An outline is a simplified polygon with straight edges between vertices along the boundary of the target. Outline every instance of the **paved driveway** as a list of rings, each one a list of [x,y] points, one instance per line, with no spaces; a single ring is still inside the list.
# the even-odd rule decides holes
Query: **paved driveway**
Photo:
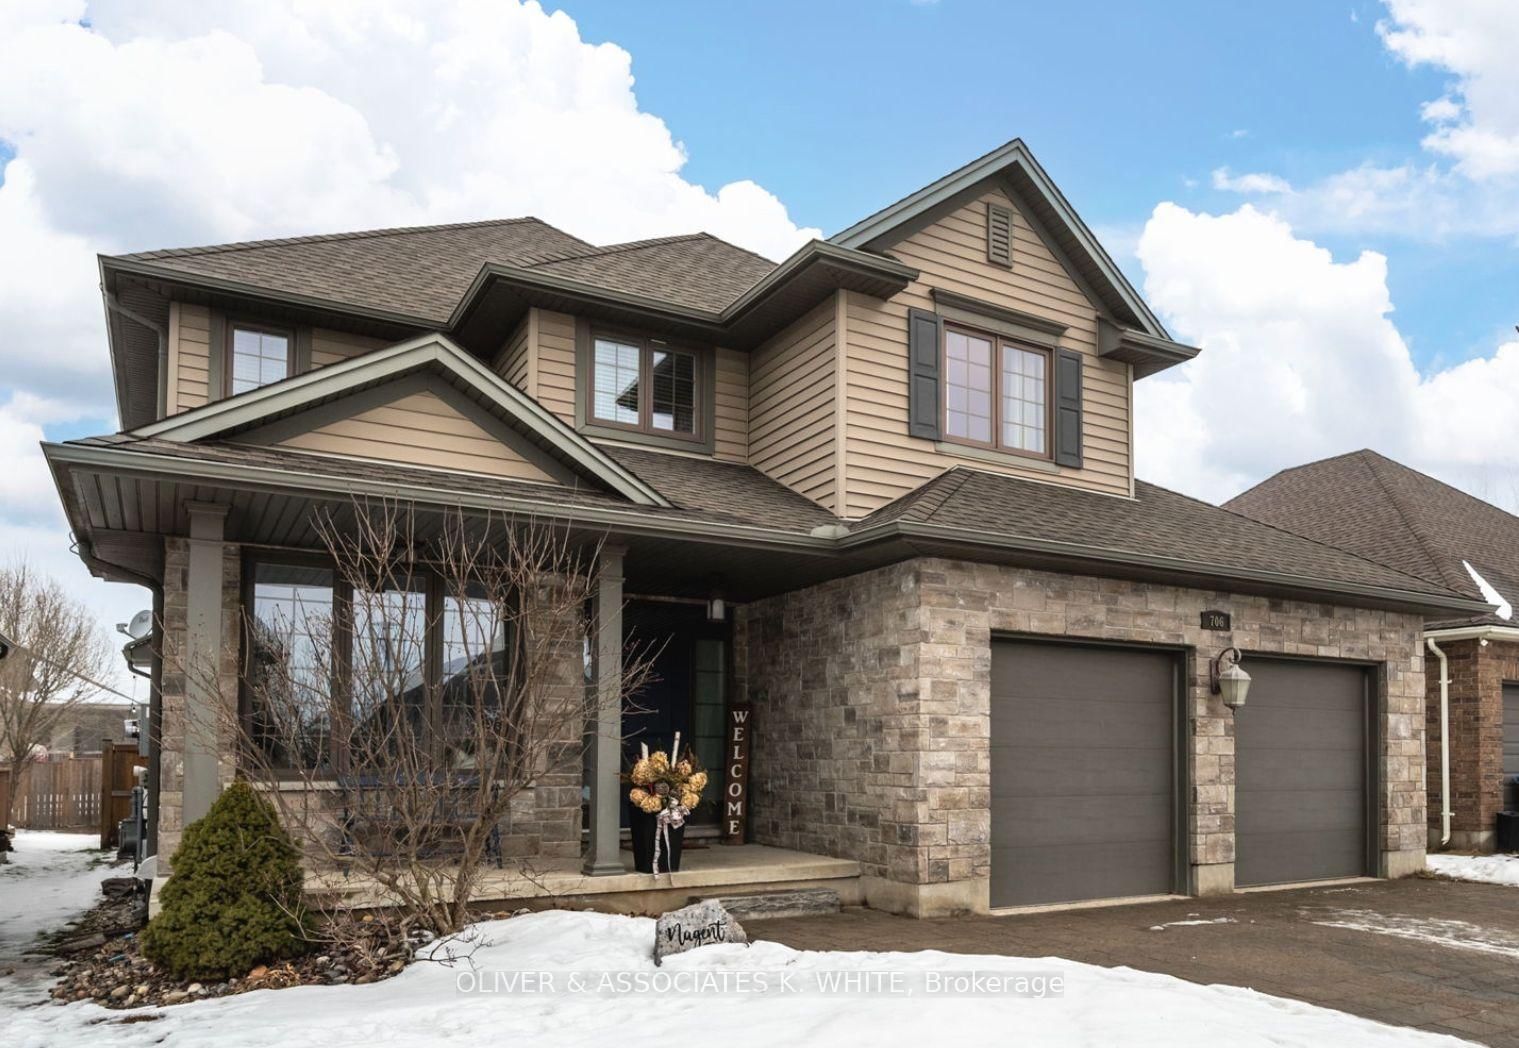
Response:
[[[803,949],[858,950],[938,949],[964,953],[1063,957],[1084,962],[1166,973],[1193,981],[1250,987],[1273,995],[1295,998],[1392,1024],[1412,1026],[1496,1045],[1519,1047],[1519,889],[1478,884],[1410,879],[1117,907],[1001,917],[912,920],[859,909],[835,915],[754,922],[753,934]]]

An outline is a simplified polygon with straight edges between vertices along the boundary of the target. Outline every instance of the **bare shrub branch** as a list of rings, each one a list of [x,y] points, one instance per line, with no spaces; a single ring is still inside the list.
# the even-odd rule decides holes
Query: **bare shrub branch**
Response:
[[[399,904],[435,933],[453,935],[468,923],[470,901],[485,871],[498,863],[531,880],[535,856],[500,848],[503,833],[534,818],[538,790],[556,791],[561,812],[569,790],[577,808],[582,762],[597,699],[585,680],[583,657],[595,551],[541,524],[448,512],[423,514],[406,504],[365,500],[316,522],[326,557],[286,569],[283,583],[243,612],[242,714],[225,737],[237,738],[239,773],[264,788],[303,848],[314,905],[336,910],[351,905]],[[614,702],[638,690],[649,673],[647,657],[629,654]],[[349,898],[357,884],[373,888],[373,898]]]

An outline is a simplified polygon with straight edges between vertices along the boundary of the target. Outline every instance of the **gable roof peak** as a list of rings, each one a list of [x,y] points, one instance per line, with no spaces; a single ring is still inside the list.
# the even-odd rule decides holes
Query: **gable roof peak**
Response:
[[[832,244],[857,249],[880,250],[946,209],[961,205],[985,183],[996,178],[1004,182],[1012,198],[1023,202],[1037,223],[1119,323],[1154,338],[1172,341],[1164,326],[1097,239],[1020,137],[1009,141],[868,216],[829,238]]]

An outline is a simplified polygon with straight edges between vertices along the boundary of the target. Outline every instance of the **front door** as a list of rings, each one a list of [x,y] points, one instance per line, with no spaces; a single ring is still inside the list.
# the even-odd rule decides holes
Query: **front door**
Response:
[[[625,701],[623,720],[625,760],[630,764],[644,743],[652,750],[669,750],[678,731],[682,753],[690,746],[711,778],[702,805],[693,815],[693,822],[701,824],[717,823],[720,811],[716,798],[720,787],[728,657],[728,624],[707,622],[705,604],[632,601],[624,611],[625,642],[632,657],[649,658],[652,672],[643,687]],[[623,819],[626,825],[627,810],[624,804]]]

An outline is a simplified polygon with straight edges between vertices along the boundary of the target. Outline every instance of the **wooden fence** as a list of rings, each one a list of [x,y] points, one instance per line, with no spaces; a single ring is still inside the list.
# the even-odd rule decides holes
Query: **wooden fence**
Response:
[[[102,769],[99,806],[100,818],[101,849],[118,847],[120,822],[132,817],[132,793],[136,783],[135,767],[147,765],[147,758],[139,755],[137,742],[113,742],[108,740],[103,743],[101,758]]]
[[[2,769],[6,780],[4,788],[15,792],[11,815],[11,822],[20,828],[42,830],[98,831],[102,824],[102,757],[97,755],[33,762],[19,779],[14,768]]]

